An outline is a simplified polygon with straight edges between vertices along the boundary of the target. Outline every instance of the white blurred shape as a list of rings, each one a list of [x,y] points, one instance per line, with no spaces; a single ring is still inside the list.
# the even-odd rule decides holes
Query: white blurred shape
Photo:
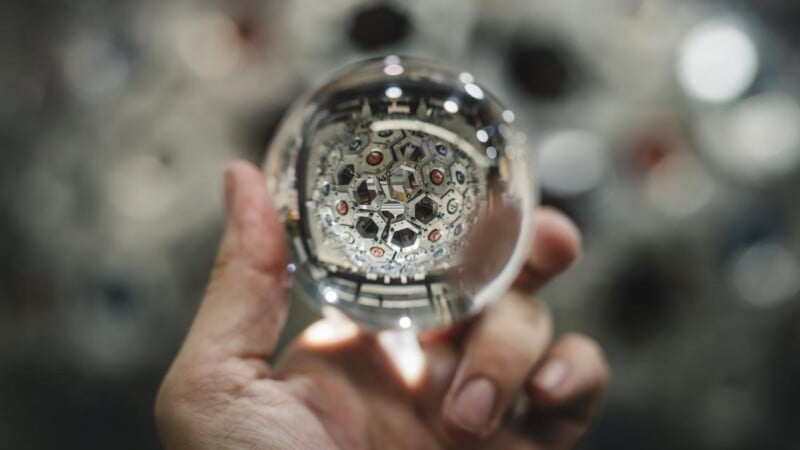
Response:
[[[338,301],[338,296],[337,292],[333,289],[327,287],[324,291],[324,296],[325,300],[329,303],[337,303]]]
[[[102,37],[92,36],[80,36],[68,44],[64,54],[64,73],[65,83],[74,95],[89,103],[97,103],[110,100],[120,95],[128,83],[130,70],[128,58],[111,40]]]
[[[387,55],[384,59],[384,64],[387,65],[397,65],[401,63],[401,60],[399,56],[395,55]]]
[[[686,154],[679,153],[670,155],[656,165],[649,173],[645,187],[645,194],[650,201],[665,213],[675,216],[686,216],[699,211],[711,201],[714,191],[714,185],[710,176],[696,160]]]
[[[475,84],[471,83],[467,83],[464,88],[467,94],[476,99],[480,100],[484,98],[484,94],[481,88]]]
[[[402,65],[398,64],[389,64],[384,67],[384,73],[389,76],[396,76],[401,75],[404,71],[404,69]]]
[[[398,323],[401,328],[406,329],[411,327],[412,323],[411,319],[407,316],[404,316],[399,319]]]
[[[322,311],[324,318],[310,325],[302,334],[301,341],[304,345],[315,348],[319,348],[343,343],[352,339],[358,335],[359,331],[358,326],[339,311],[331,307],[323,307]]]
[[[800,129],[797,125],[800,121],[800,104],[797,99],[786,93],[776,91],[751,96],[727,108],[700,116],[697,123],[701,144],[698,148],[712,158],[714,163],[740,178],[751,182],[764,183],[773,181],[775,177],[785,176],[797,170],[800,165]]]
[[[765,307],[775,306],[792,298],[800,292],[800,262],[798,256],[785,247],[772,242],[762,242],[746,248],[734,257],[730,270],[733,285],[745,301],[756,306]]]
[[[408,387],[415,387],[421,382],[424,375],[426,362],[425,357],[418,340],[414,332],[410,330],[388,330],[378,333],[378,339],[380,344],[402,379]]]
[[[453,113],[457,113],[459,109],[459,106],[455,101],[451,100],[446,100],[443,104],[444,109],[448,112]]]
[[[537,156],[537,169],[540,174],[543,187],[552,193],[564,196],[577,196],[593,190],[600,184],[607,174],[609,169],[608,161],[603,142],[598,136],[590,132],[581,130],[565,130],[548,135],[540,143]]]
[[[229,17],[219,13],[208,12],[189,18],[177,28],[177,47],[180,55],[191,70],[197,75],[204,78],[221,78],[232,73],[241,62],[244,55],[236,25]]]
[[[401,97],[403,92],[402,89],[396,86],[390,86],[392,87],[388,87],[385,91],[385,95],[389,98],[394,99]]]
[[[679,51],[677,69],[679,81],[688,94],[700,100],[715,103],[724,103],[735,99],[744,93],[752,84],[757,74],[759,62],[757,50],[751,38],[741,29],[733,23],[719,20],[713,20],[697,25],[685,39]]]
[[[485,143],[489,140],[489,136],[487,132],[485,130],[481,129],[476,132],[476,136],[479,142]]]
[[[743,158],[750,160],[753,164],[779,170],[791,168],[800,162],[800,106],[796,100],[788,95],[777,93],[766,93],[744,100],[731,112],[730,127],[732,142],[737,144]]]
[[[468,84],[474,83],[475,80],[472,74],[468,72],[460,72],[458,76],[459,80],[463,83]]]

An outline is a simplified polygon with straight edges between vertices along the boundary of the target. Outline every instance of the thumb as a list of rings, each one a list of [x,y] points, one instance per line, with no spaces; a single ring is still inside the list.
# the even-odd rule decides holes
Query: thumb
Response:
[[[223,360],[231,358],[268,358],[274,350],[286,318],[288,293],[287,251],[283,228],[268,192],[264,178],[256,167],[244,161],[234,161],[225,170],[225,198],[227,210],[226,227],[206,293],[181,351],[183,357],[190,356],[210,360]]]

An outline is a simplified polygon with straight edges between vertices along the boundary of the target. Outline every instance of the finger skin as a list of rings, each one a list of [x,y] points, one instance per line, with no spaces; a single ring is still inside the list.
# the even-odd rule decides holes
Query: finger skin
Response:
[[[207,359],[228,359],[232,357],[265,359],[272,354],[283,326],[287,310],[288,290],[288,257],[283,228],[267,191],[265,180],[259,170],[249,162],[235,161],[225,170],[225,194],[227,210],[226,228],[206,293],[181,351],[182,356],[192,356]]]
[[[524,292],[532,292],[538,289],[552,278],[568,268],[579,258],[581,250],[581,239],[580,232],[570,219],[554,209],[547,207],[536,210],[533,221],[535,229],[534,242],[533,248],[515,283],[514,287]]]
[[[599,403],[610,376],[610,372],[601,348],[594,340],[583,335],[571,333],[559,339],[546,356],[531,378],[530,391],[531,397],[539,406],[548,407],[566,406],[575,401],[587,399],[592,400],[586,405],[587,413],[592,412]],[[555,365],[564,368],[557,371],[559,376],[548,378],[546,371],[552,369]]]
[[[503,415],[517,392],[525,385],[536,362],[544,353],[550,341],[552,326],[549,312],[543,304],[533,302],[524,294],[511,290],[503,300],[491,306],[466,334],[462,350],[463,356],[444,401],[442,414],[446,430],[459,442],[487,436],[496,430]],[[460,396],[466,392],[469,385],[477,380],[488,380],[496,394],[486,426],[476,428],[459,420],[456,410]]]
[[[578,334],[569,334],[558,340],[530,378],[528,393],[531,404],[529,411],[521,421],[521,439],[538,442],[548,449],[571,449],[583,435],[599,409],[610,376],[609,369],[601,349],[592,339]]]

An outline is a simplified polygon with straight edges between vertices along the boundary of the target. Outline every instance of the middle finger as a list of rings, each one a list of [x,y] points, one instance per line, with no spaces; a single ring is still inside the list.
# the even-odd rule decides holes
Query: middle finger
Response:
[[[496,429],[504,412],[509,406],[516,393],[522,388],[536,363],[542,356],[550,343],[552,328],[550,313],[542,303],[533,302],[522,293],[513,289],[499,302],[487,308],[486,312],[468,330],[463,342],[462,357],[443,403],[443,418],[445,427],[453,437],[461,441],[486,437]]]

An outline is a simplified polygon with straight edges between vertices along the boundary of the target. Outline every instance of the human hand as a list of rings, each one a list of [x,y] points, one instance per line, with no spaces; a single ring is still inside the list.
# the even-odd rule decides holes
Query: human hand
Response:
[[[597,409],[608,378],[608,369],[599,347],[588,338],[571,333],[551,345],[552,323],[545,305],[529,297],[533,292],[572,263],[579,253],[579,233],[567,219],[550,209],[537,211],[535,246],[512,290],[478,317],[444,335],[422,340],[428,373],[417,386],[402,382],[375,337],[362,332],[336,344],[318,348],[299,338],[272,368],[267,361],[273,354],[286,317],[288,297],[287,251],[282,226],[267,191],[262,174],[249,163],[235,162],[226,170],[225,187],[227,225],[206,294],[183,345],[164,380],[155,403],[156,421],[161,439],[166,449],[230,449],[253,448],[296,449],[562,449],[572,447],[583,433]],[[508,412],[516,398],[527,398],[528,404],[512,418]]]

